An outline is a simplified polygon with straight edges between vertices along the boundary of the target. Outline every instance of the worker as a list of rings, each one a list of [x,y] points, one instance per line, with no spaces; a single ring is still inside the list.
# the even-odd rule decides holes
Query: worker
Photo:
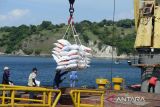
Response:
[[[70,87],[74,88],[75,86],[75,84],[78,79],[77,75],[77,71],[72,71],[70,77]]]
[[[68,72],[69,71],[56,70],[56,73],[54,79],[53,87],[57,89],[59,88],[60,83],[62,83],[66,78],[65,76],[62,80],[63,75],[67,74]]]
[[[152,89],[153,94],[155,91],[156,82],[158,81],[158,78],[154,76],[153,76],[149,79],[148,84],[149,82],[148,88],[148,92],[150,92],[151,87]]]
[[[9,78],[10,76],[10,71],[9,67],[5,66],[7,67],[4,67],[3,71],[4,70],[2,81],[2,84],[7,85],[13,85],[13,84],[12,80],[11,82]],[[9,91],[4,92],[6,93],[6,97],[7,97],[11,96],[11,92]],[[10,103],[10,100],[8,99],[5,100],[6,103]]]
[[[29,76],[28,81],[28,86],[32,87],[36,87],[37,86],[36,82],[37,72],[38,71],[37,68],[33,68],[32,71]],[[34,97],[34,93],[33,92],[29,92],[30,95],[29,96],[30,99],[33,99]]]
[[[37,68],[33,68],[32,71],[29,76],[28,81],[28,86],[34,87],[37,86],[36,82],[37,70],[38,72]]]
[[[9,78],[10,76],[10,71],[9,67],[5,66],[7,67],[4,67],[3,71],[4,70],[2,82],[2,84],[9,85],[13,85],[13,84],[12,80],[11,82]]]

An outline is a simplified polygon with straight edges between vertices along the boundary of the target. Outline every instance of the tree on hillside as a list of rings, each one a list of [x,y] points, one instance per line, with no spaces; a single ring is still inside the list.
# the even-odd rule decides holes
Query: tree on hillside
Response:
[[[79,23],[82,29],[82,31],[86,30],[90,30],[91,26],[92,26],[92,22],[85,20]]]
[[[113,22],[112,20],[107,20],[106,19],[102,20],[99,24],[98,22],[98,26],[102,27],[106,26],[110,26],[114,23]]]
[[[121,20],[116,23],[118,27],[131,28],[133,25],[134,27],[134,20],[128,19],[123,19],[125,20]]]
[[[30,28],[29,27],[25,25],[23,25],[19,26],[16,30],[16,32],[13,32],[20,35],[29,35],[30,33]]]
[[[86,34],[82,34],[83,38],[83,40],[86,42],[84,43],[89,43],[89,38]]]
[[[87,20],[83,20],[85,21],[82,21],[78,24],[87,25],[88,25],[88,26],[92,24],[92,22]]]
[[[98,36],[104,33],[102,32],[100,32],[101,27],[100,27],[96,24],[94,25],[92,25],[90,30],[94,33],[92,34],[98,35]]]
[[[10,31],[10,27],[4,26],[6,27],[2,27],[1,26],[0,31],[5,32],[9,32]]]
[[[30,30],[31,34],[33,34],[37,32],[37,26],[33,25],[30,25]]]
[[[112,32],[107,28],[109,27],[104,27],[104,32],[106,36],[108,36],[112,34]]]
[[[135,33],[131,34],[128,35],[123,38],[119,38],[119,40],[117,42],[117,46],[116,46],[118,49],[118,53],[119,55],[124,53],[129,54],[134,52],[134,47],[135,37]]]
[[[28,26],[24,25],[22,25],[18,27],[11,30],[9,34],[3,38],[5,41],[5,37],[6,39],[5,43],[7,47],[6,49],[6,53],[10,53],[19,48],[18,47],[17,45],[20,44],[21,41],[29,35],[30,35],[30,31]]]
[[[78,32],[83,32],[82,27],[82,25],[78,23],[75,23],[75,27]]]
[[[28,55],[31,55],[33,53],[33,49],[23,49],[23,52]]]
[[[53,26],[52,22],[48,21],[43,21],[41,25],[40,23],[40,27],[43,31],[43,29],[52,30],[54,28],[54,24]]]
[[[131,27],[134,26],[134,21],[129,19],[124,19],[126,20],[122,20],[115,22],[115,32],[114,37],[112,36],[113,30],[112,23],[114,23],[110,20],[103,20],[100,22],[92,22],[85,20],[84,21],[75,23],[75,25],[77,32],[81,34],[80,38],[82,39],[84,43],[88,43],[90,40],[95,42],[93,43],[100,45],[97,47],[101,48],[101,46],[105,44],[108,45],[112,45],[118,48],[120,54],[121,53],[130,53],[133,51],[133,47],[135,39],[135,34],[133,33],[134,29],[134,28]],[[32,44],[33,41],[34,43],[34,39],[38,42],[45,42],[51,38],[58,39],[58,35],[60,35],[64,32],[65,24],[60,24],[54,25],[49,21],[44,21],[39,25],[29,25],[31,26],[22,25],[18,27],[1,27],[0,30],[0,45],[4,51],[5,49],[7,53],[11,53],[16,50],[20,48],[26,53],[29,54],[35,53],[36,54],[40,54],[41,51],[43,52],[45,50],[37,50],[34,53],[32,48],[31,50],[26,47],[22,46],[23,42],[28,41]],[[73,35],[69,36],[73,38]],[[130,28],[131,29],[126,29],[126,28]],[[51,36],[53,33],[53,37]],[[46,35],[45,37],[42,35]]]
[[[35,55],[40,55],[41,53],[41,49],[36,49],[35,51]]]

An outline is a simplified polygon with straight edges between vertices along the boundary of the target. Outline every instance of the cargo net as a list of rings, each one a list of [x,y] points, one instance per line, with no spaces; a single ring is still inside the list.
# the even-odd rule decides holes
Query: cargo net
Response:
[[[64,35],[62,39],[57,40],[57,43],[54,43],[55,47],[53,48],[52,55],[57,64],[57,65],[56,69],[58,70],[71,71],[76,70],[78,71],[83,70],[91,66],[89,65],[91,60],[90,57],[92,56],[91,52],[91,48],[89,48],[83,45],[82,44],[78,34],[77,33],[75,28],[73,24],[74,23],[70,24],[69,24]],[[70,30],[72,35],[73,35],[73,39],[74,39],[72,43],[70,41],[69,43],[68,34]]]

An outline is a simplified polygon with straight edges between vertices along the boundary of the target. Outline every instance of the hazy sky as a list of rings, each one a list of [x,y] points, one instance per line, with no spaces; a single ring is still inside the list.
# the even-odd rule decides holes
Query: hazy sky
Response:
[[[35,24],[39,24],[44,20],[52,21],[53,24],[66,23],[68,19],[69,14],[68,11],[69,5],[68,0],[0,0],[0,26],[17,26],[23,24],[28,24],[26,25]],[[76,22],[78,22],[84,20],[96,21],[100,21],[104,19],[112,19],[113,5],[113,0],[75,0],[75,11],[74,18]],[[133,18],[133,0],[116,0],[116,20],[127,18]]]

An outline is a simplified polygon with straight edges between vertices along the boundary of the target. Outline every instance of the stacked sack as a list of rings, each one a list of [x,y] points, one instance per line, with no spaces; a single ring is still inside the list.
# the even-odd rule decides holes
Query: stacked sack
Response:
[[[90,60],[89,56],[91,56],[91,49],[82,45],[72,44],[68,41],[64,39],[59,39],[61,40],[57,40],[57,43],[54,43],[55,47],[52,52],[53,53],[52,55],[57,64],[57,68],[55,69],[62,70],[79,70],[84,69],[88,67],[89,67]]]

